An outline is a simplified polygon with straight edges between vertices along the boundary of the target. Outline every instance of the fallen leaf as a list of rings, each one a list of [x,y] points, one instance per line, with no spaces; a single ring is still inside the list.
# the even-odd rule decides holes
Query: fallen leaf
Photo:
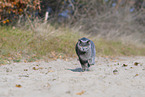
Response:
[[[136,76],[140,75],[138,74],[134,75]]]
[[[28,69],[24,69],[24,71],[28,71]]]
[[[19,77],[29,77],[29,75],[19,75]]]
[[[20,84],[16,84],[16,87],[21,88],[22,86]]]
[[[134,65],[137,66],[140,64],[137,62],[135,62]]]
[[[48,72],[55,72],[53,70],[49,70]]]
[[[37,70],[36,67],[33,67],[33,70]]]
[[[36,70],[43,69],[43,67],[40,67],[36,68],[38,67],[34,67],[31,69]]]
[[[123,64],[123,67],[127,67],[128,65],[127,64]]]
[[[81,95],[85,93],[85,91],[81,91],[81,92],[76,93],[76,95]]]
[[[129,67],[132,69],[134,67]]]
[[[113,72],[115,75],[118,74],[118,70],[114,69],[116,70],[113,70]]]

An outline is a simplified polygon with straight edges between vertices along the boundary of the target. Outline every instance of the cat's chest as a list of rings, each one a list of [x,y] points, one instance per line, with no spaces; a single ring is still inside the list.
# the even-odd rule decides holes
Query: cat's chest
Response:
[[[83,60],[89,60],[91,57],[91,52],[87,52],[87,53],[80,54],[80,58]]]

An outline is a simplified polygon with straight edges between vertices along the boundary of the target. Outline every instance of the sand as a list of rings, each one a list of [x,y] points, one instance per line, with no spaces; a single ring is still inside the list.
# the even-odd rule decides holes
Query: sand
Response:
[[[76,59],[60,60],[62,59],[53,60],[46,62],[43,61],[26,63],[25,62],[6,64],[8,65],[1,65],[0,68],[0,97],[145,97],[145,57],[122,57],[110,58],[96,57],[96,64],[93,66],[91,66],[90,71],[82,72],[81,71],[81,67],[79,61]]]

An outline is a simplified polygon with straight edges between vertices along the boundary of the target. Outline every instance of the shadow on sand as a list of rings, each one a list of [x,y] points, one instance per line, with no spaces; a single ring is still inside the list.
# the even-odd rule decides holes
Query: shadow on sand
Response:
[[[73,69],[68,69],[66,70],[70,70],[74,72],[85,72],[81,69],[83,68],[77,68]],[[91,71],[89,69],[85,71]]]
[[[77,68],[73,69],[67,69],[72,71],[75,72],[83,72],[82,69],[83,68]]]

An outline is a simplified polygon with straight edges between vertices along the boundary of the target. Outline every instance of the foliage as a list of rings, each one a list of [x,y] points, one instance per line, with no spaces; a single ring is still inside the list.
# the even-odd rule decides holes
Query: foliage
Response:
[[[128,6],[131,8],[133,8],[138,11],[143,8],[144,8],[144,0],[138,0],[134,1],[130,0],[90,0],[92,1],[88,0],[1,0],[0,3],[0,23],[3,24],[8,24],[11,22],[15,23],[15,22],[19,21],[20,23],[21,19],[23,19],[22,23],[23,22],[27,19],[26,15],[28,15],[31,20],[33,20],[37,17],[44,18],[45,16],[45,12],[48,11],[48,7],[50,7],[52,9],[51,14],[51,19],[58,18],[59,18],[59,14],[66,11],[66,10],[70,11],[68,13],[64,13],[64,14],[68,14],[69,20],[70,18],[69,22],[72,23],[76,22],[83,17],[88,18],[88,17],[93,15],[94,16],[97,14],[101,14],[108,11],[108,9],[113,8],[114,10],[115,11],[125,7]]]
[[[28,15],[30,17],[32,14],[33,16],[33,11],[37,10],[41,10],[40,7],[40,0],[3,0],[1,1],[0,2],[0,20],[2,24],[7,24],[11,22],[17,22],[15,21],[21,18],[19,17],[22,17],[24,15]]]

